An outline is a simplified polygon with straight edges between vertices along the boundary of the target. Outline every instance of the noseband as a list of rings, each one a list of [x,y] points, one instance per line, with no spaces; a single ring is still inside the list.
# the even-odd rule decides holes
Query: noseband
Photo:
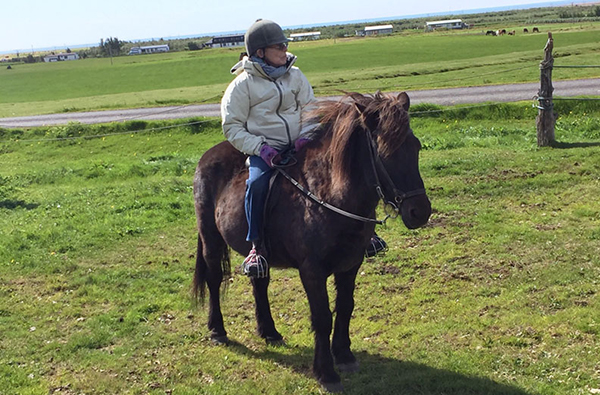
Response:
[[[281,165],[283,166],[274,165],[275,169],[287,179],[306,196],[326,208],[337,213],[349,218],[364,222],[373,223],[381,225],[385,223],[389,218],[396,218],[399,214],[402,203],[405,199],[427,193],[424,188],[414,190],[406,193],[396,187],[396,186],[382,162],[377,149],[377,146],[373,138],[373,132],[366,128],[365,132],[368,142],[368,149],[371,165],[375,179],[375,188],[379,198],[384,201],[384,212],[386,216],[383,220],[374,219],[361,216],[351,213],[332,205],[319,198],[299,183],[286,172],[282,169],[290,165]],[[393,191],[394,195],[391,199],[386,196],[380,180],[380,174],[388,190]]]

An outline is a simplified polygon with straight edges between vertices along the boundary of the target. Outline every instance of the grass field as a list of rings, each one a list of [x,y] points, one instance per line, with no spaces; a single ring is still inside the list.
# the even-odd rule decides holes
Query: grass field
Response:
[[[0,130],[0,395],[27,394],[322,394],[311,374],[313,343],[306,298],[295,270],[274,270],[270,294],[276,325],[287,341],[286,347],[268,347],[256,335],[250,282],[236,270],[222,303],[226,327],[233,342],[228,348],[211,346],[206,325],[206,308],[194,308],[190,295],[196,240],[191,184],[195,165],[204,151],[223,139],[218,119],[191,119],[188,126],[177,126],[183,121],[147,122],[138,121],[89,126],[75,124],[26,130]],[[593,101],[555,101],[557,144],[552,148],[536,147],[534,107],[519,103],[421,113],[436,106],[413,106],[412,127],[424,146],[419,164],[434,210],[428,226],[411,232],[396,220],[377,230],[390,243],[387,255],[365,261],[357,282],[355,311],[351,326],[352,346],[361,365],[360,373],[341,376],[347,394],[448,394],[583,395],[600,393],[600,308],[598,298],[600,271],[600,155],[600,105]],[[337,94],[336,88],[365,92],[537,81],[547,34],[489,37],[471,31],[427,34],[408,32],[377,39],[339,39],[291,45],[318,95]],[[92,59],[52,64],[17,65],[11,70],[0,69],[0,117],[47,113],[217,101],[232,76],[227,72],[238,56],[238,49],[175,53],[111,59]],[[553,31],[557,65],[598,65],[598,24],[538,24],[542,32]],[[598,77],[598,69],[555,69],[554,79]],[[502,23],[502,27],[520,32],[521,24]]]
[[[193,126],[155,130],[173,124],[137,122],[100,126],[69,125],[28,130],[5,130],[0,135],[0,334],[0,394],[316,394],[322,392],[310,372],[313,346],[306,301],[296,271],[275,269],[270,293],[276,325],[287,340],[287,347],[268,347],[255,335],[251,290],[248,280],[236,270],[223,303],[226,326],[234,343],[227,347],[212,347],[208,338],[205,309],[193,309],[189,293],[194,263],[195,236],[191,184],[195,164],[203,151],[223,138],[217,120],[197,120]],[[411,125],[422,142],[421,169],[434,211],[428,226],[411,232],[395,221],[378,231],[391,244],[387,256],[366,260],[358,280],[351,337],[362,371],[342,378],[348,394],[591,394],[600,389],[598,280],[600,276],[600,210],[596,201],[600,191],[600,108],[593,102],[557,103],[557,148],[537,149],[532,108],[515,104],[414,116]]]
[[[409,90],[438,87],[527,82],[539,80],[539,65],[547,38],[546,34],[524,34],[520,32],[515,36],[489,37],[477,29],[465,32],[408,33],[376,38],[351,38],[291,44],[290,50],[299,57],[298,64],[306,74],[318,95],[339,94],[339,89],[363,92]],[[232,77],[228,70],[237,60],[241,48],[158,54],[147,56],[124,56],[111,59],[103,58],[45,64],[17,64],[12,70],[0,69],[0,117],[102,109],[194,104],[207,101],[216,103]],[[554,31],[556,60],[556,65],[597,65],[599,28],[598,24],[558,24],[550,26],[541,26],[542,31],[550,30]],[[599,69],[565,69],[554,72],[554,79],[567,79],[599,76]]]

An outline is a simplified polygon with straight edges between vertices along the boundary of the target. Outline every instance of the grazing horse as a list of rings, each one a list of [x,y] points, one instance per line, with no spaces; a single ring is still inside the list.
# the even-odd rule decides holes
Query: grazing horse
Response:
[[[315,345],[313,373],[326,390],[335,392],[343,389],[333,363],[341,370],[354,371],[359,365],[350,349],[349,326],[354,307],[355,280],[364,256],[364,251],[374,231],[376,207],[382,198],[389,212],[400,214],[405,225],[412,229],[426,224],[431,213],[431,205],[418,169],[419,141],[410,128],[408,115],[409,99],[407,94],[385,95],[378,92],[370,97],[353,92],[338,102],[320,102],[314,114],[320,125],[312,139],[296,157],[297,164],[284,168],[285,175],[297,183],[280,176],[274,180],[266,210],[264,233],[268,242],[266,254],[270,267],[297,268],[309,302]],[[247,227],[243,198],[248,171],[244,166],[246,157],[226,141],[207,150],[197,165],[193,187],[198,230],[198,246],[193,286],[195,297],[203,302],[208,287],[209,301],[208,327],[214,343],[228,343],[220,306],[220,285],[231,273],[228,246],[243,256],[252,246],[245,238]],[[258,334],[269,343],[282,343],[282,337],[276,329],[271,313],[267,293],[269,276],[252,280]],[[333,324],[326,283],[330,275],[334,275],[337,292],[335,303],[336,318]],[[307,199],[308,191],[319,198]],[[341,214],[330,206],[349,215]]]
[[[496,31],[490,30],[489,29],[486,33],[486,35],[489,35],[496,36]]]
[[[523,33],[527,33],[530,31],[526,28],[524,28],[523,31]]]
[[[537,27],[533,27],[533,28],[532,32],[535,33],[539,33],[539,29]]]

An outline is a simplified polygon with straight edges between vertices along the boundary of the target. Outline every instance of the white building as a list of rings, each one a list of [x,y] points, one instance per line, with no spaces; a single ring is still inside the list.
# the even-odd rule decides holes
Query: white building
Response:
[[[75,60],[79,59],[79,55],[76,53],[61,53],[57,54],[53,54],[44,56],[44,62],[55,62],[60,61]]]
[[[290,39],[294,41],[298,41],[315,40],[320,39],[321,32],[319,31],[317,32],[307,32],[290,34]]]
[[[165,44],[163,45],[142,46],[138,47],[132,47],[129,52],[129,55],[145,54],[156,53],[167,52],[170,50],[169,45]]]
[[[444,20],[438,21],[426,22],[425,26],[426,30],[434,30],[439,28],[452,29],[459,29],[468,28],[470,27],[460,19],[454,19],[452,20]]]
[[[356,35],[363,36],[368,36],[386,34],[391,34],[393,31],[393,25],[389,24],[388,25],[368,26],[365,27],[364,30],[358,31],[356,31]]]

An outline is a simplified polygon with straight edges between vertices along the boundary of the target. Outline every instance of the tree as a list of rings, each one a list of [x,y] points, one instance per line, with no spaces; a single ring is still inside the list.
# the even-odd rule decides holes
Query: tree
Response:
[[[100,40],[100,44],[101,50],[104,56],[117,56],[121,54],[121,49],[125,43],[124,41],[120,41],[117,37],[111,37]]]
[[[200,50],[201,48],[202,47],[195,42],[190,41],[190,42],[187,43],[187,46],[190,51]]]

